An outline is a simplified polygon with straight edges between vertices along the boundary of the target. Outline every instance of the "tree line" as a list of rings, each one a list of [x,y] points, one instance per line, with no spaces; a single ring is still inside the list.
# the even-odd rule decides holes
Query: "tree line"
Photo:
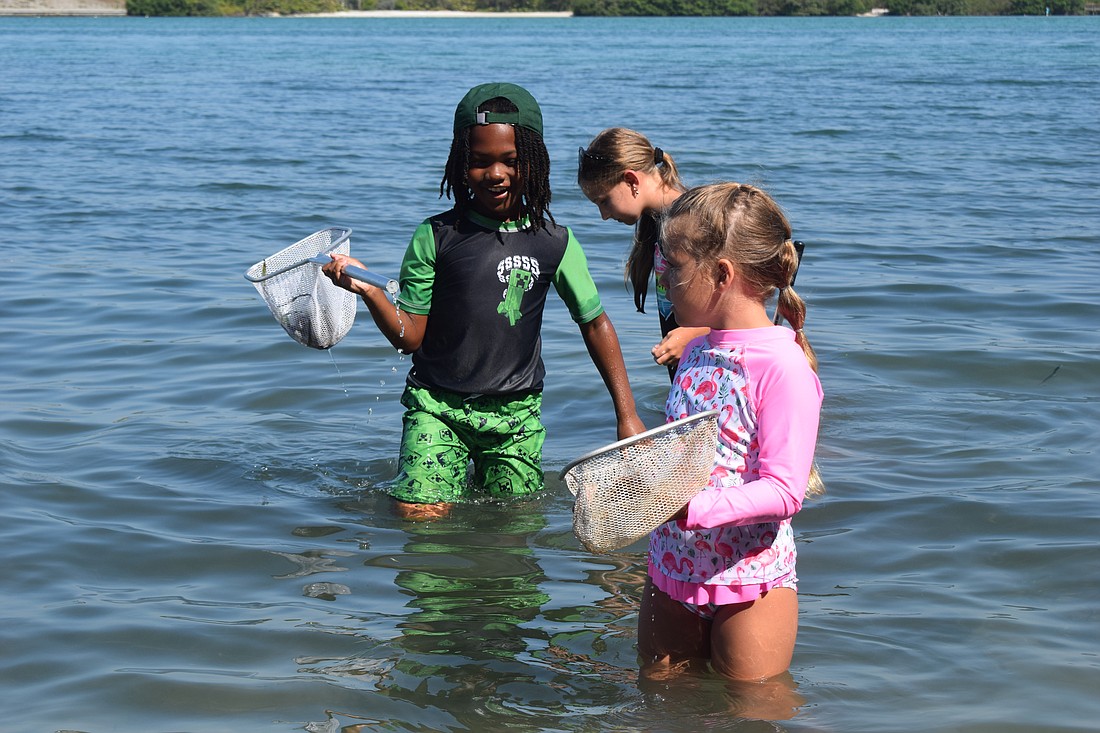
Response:
[[[1079,15],[1085,13],[1085,0],[572,0],[572,10],[575,15],[598,16],[850,16],[868,12],[875,7],[889,8],[889,15],[1042,15],[1048,12],[1058,15]]]
[[[127,0],[127,12],[131,15],[164,16],[287,15],[348,10],[436,10],[518,12],[530,11],[557,12],[570,11],[579,16],[631,17],[646,16],[849,16],[868,12],[874,7],[887,7],[890,15],[1041,15],[1047,13],[1058,15],[1079,15],[1085,12],[1085,0]]]

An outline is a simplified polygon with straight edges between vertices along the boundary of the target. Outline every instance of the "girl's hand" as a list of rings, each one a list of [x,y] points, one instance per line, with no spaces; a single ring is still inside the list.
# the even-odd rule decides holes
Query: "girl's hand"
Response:
[[[678,363],[685,347],[692,340],[708,333],[710,329],[703,327],[679,327],[670,331],[661,342],[654,346],[651,352],[657,364],[675,367]]]

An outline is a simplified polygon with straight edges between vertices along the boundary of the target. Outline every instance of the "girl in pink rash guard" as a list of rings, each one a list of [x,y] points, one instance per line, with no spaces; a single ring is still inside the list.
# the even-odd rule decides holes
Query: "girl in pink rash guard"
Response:
[[[714,468],[705,490],[650,535],[648,576],[639,619],[639,644],[644,676],[656,678],[709,661],[715,672],[738,681],[764,680],[784,673],[789,667],[796,638],[798,609],[794,535],[790,524],[807,494],[820,489],[813,463],[822,392],[816,373],[816,357],[804,333],[805,304],[791,287],[799,261],[787,220],[771,198],[755,187],[730,182],[693,188],[671,205],[662,227],[662,249],[669,266],[663,276],[678,324],[712,329],[685,347],[665,407],[669,421],[707,410],[719,409],[719,436]],[[765,302],[778,291],[776,323],[768,315]],[[792,328],[777,325],[781,316]]]

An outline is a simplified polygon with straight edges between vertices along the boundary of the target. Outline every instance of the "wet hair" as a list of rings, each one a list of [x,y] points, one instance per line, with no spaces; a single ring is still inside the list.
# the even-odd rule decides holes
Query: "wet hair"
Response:
[[[627,128],[615,127],[602,130],[580,154],[577,178],[579,186],[589,198],[597,199],[623,180],[622,176],[628,169],[647,174],[657,173],[665,187],[681,192],[685,189],[672,156],[653,145],[643,134]],[[654,268],[654,251],[660,234],[659,213],[646,211],[639,219],[635,227],[634,241],[627,259],[626,276],[631,283],[637,310],[643,313],[651,274]]]
[[[518,219],[528,219],[533,229],[545,229],[548,221],[556,224],[549,210],[551,192],[549,183],[550,165],[549,155],[542,137],[537,133],[525,127],[514,125],[517,159],[523,188]],[[468,181],[470,150],[470,126],[455,133],[443,177],[440,184],[440,197],[454,198],[456,211],[464,213],[471,208],[473,197]],[[502,97],[496,97],[485,102],[478,107],[478,112],[516,112],[518,108],[510,101]]]
[[[777,314],[787,321],[795,333],[795,339],[813,370],[817,373],[818,359],[803,330],[807,307],[791,285],[798,269],[799,259],[788,220],[774,200],[760,189],[749,185],[727,182],[696,187],[683,194],[669,207],[662,221],[662,245],[666,251],[681,252],[704,268],[723,258],[729,260],[754,289],[754,295],[763,303],[778,290]],[[812,497],[824,494],[824,487],[815,463],[808,478],[807,495]]]

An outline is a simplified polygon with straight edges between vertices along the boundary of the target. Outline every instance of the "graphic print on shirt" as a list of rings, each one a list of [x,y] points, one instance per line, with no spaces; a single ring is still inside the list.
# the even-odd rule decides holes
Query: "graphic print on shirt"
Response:
[[[540,272],[538,260],[534,257],[515,255],[504,258],[497,266],[497,275],[500,282],[508,284],[503,293],[502,301],[497,308],[497,312],[506,316],[511,326],[515,326],[517,321],[521,318],[521,306],[524,293],[531,289]]]

